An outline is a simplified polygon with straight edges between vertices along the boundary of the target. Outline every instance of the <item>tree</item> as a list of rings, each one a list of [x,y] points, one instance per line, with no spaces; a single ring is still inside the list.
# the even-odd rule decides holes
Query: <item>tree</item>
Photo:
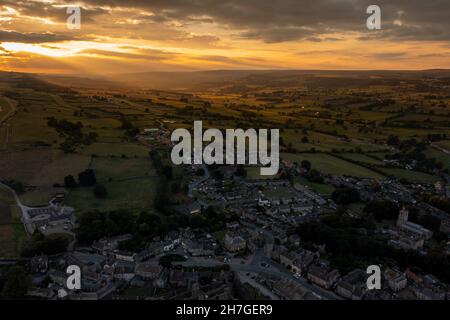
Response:
[[[311,167],[311,165],[310,161],[306,160],[302,160],[301,165],[301,167],[307,171],[310,171]]]
[[[118,227],[118,234],[121,234],[132,233],[135,225],[136,219],[134,214],[130,211],[125,210],[121,209],[123,210],[117,210],[109,212],[108,216]]]
[[[224,178],[224,177],[223,173],[219,170],[214,170],[212,173],[212,177],[213,175],[214,179],[219,180],[223,180]]]
[[[159,262],[160,265],[166,268],[171,268],[172,264],[172,262],[182,262],[186,260],[184,257],[178,254],[170,254],[160,257]]]
[[[178,181],[171,183],[171,192],[175,194],[177,194],[181,192],[181,185],[179,181]]]
[[[397,218],[399,211],[398,205],[391,201],[387,200],[381,201],[371,201],[367,203],[364,209],[364,212],[372,214],[376,220],[380,221],[385,219],[388,220],[394,220]]]
[[[78,179],[81,186],[94,186],[96,183],[96,176],[94,170],[90,169],[88,169],[78,174]]]
[[[356,202],[360,200],[360,196],[358,191],[356,189],[352,188],[345,187],[343,188],[339,188],[332,192],[331,198],[337,203],[340,204],[345,205]]]
[[[205,174],[205,170],[202,168],[198,168],[200,169],[196,170],[195,174],[197,175],[195,176],[204,176]]]
[[[77,240],[83,244],[88,244],[103,237],[115,236],[121,234],[133,233],[136,225],[136,220],[134,215],[132,212],[125,210],[115,210],[117,211],[106,212],[92,211],[83,213],[79,219],[79,227],[77,230]]]
[[[14,180],[8,180],[2,182],[7,185],[12,189],[18,194],[22,194],[25,192],[25,188],[22,182]]]
[[[60,253],[65,251],[69,243],[68,237],[64,235],[54,235],[47,237],[41,234],[34,234],[25,244],[22,250],[21,255],[24,257],[31,257],[36,255],[45,254],[50,255]]]
[[[398,137],[399,136],[391,135],[387,138],[387,144],[391,146],[395,146],[399,145],[400,141]]]
[[[77,183],[75,179],[72,175],[69,175],[64,178],[64,183],[65,187],[70,189],[75,188],[77,187]]]
[[[100,198],[104,198],[108,195],[107,190],[105,186],[101,184],[97,184],[94,189],[94,193],[95,197]]]
[[[243,178],[247,177],[247,172],[244,166],[242,165],[238,165],[236,172],[236,176],[243,177]]]
[[[209,219],[210,219],[214,220],[218,218],[217,208],[213,206],[208,206],[205,211],[205,216]]]
[[[324,181],[324,180],[320,172],[314,169],[310,169],[305,175],[305,177],[308,181],[318,183],[323,183]]]
[[[24,297],[27,292],[28,288],[30,284],[30,280],[23,267],[19,266],[14,266],[9,269],[6,275],[6,281],[3,288],[2,293],[3,296],[9,298],[19,298]]]
[[[206,226],[207,225],[207,221],[203,216],[199,215],[190,215],[189,218],[189,226],[193,228],[201,228]]]
[[[173,177],[173,173],[172,166],[168,165],[165,165],[162,170],[163,175],[169,180],[171,180]]]

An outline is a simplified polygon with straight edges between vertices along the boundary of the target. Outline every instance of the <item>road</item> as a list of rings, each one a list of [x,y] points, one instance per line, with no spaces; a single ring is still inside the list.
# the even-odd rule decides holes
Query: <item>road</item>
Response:
[[[437,145],[433,144],[431,144],[432,147],[447,154],[450,154],[450,150],[448,150]]]
[[[241,220],[240,223],[245,226],[256,230],[260,232],[263,236],[266,242],[266,243],[273,244],[274,242],[273,234],[269,231],[254,224]]]
[[[0,258],[0,265],[14,265],[18,263],[19,262],[23,261],[27,261],[30,259],[26,258]]]
[[[204,176],[201,178],[192,182],[188,185],[188,195],[191,199],[193,196],[193,190],[200,184],[209,179],[210,175],[209,171],[206,165],[204,164],[201,165],[204,170]]]
[[[343,300],[341,298],[332,292],[324,289],[308,282],[305,278],[295,278],[292,273],[280,264],[266,257],[262,249],[257,249],[254,254],[247,259],[233,259],[229,262],[223,262],[213,259],[193,257],[188,259],[187,261],[175,263],[180,264],[186,267],[213,267],[228,264],[233,271],[238,271],[262,274],[284,278],[286,278],[297,283],[326,300]],[[264,267],[260,264],[264,262],[268,266]]]

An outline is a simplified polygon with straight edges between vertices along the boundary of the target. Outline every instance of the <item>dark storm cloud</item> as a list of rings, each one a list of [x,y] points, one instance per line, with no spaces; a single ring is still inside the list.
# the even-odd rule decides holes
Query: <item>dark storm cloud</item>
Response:
[[[115,0],[85,0],[92,5],[126,6],[149,10],[168,19],[176,19],[184,21],[197,17],[207,17],[218,23],[240,30],[239,36],[244,38],[261,39],[267,42],[278,42],[303,39],[319,39],[320,35],[332,32],[360,32],[367,33],[365,39],[384,38],[411,40],[450,40],[450,0],[380,0],[376,1],[368,0],[282,0],[273,1],[251,0],[134,0],[123,1]],[[373,35],[366,28],[365,22],[367,18],[366,9],[369,5],[375,3],[382,8],[383,30]],[[401,25],[393,23],[401,21]]]
[[[52,34],[48,33],[22,33],[14,31],[6,31],[0,30],[0,42],[9,42],[32,43],[43,43],[60,42],[65,41],[74,40],[76,39],[70,36]]]
[[[450,0],[313,0],[205,0],[83,0],[85,11],[82,19],[88,19],[108,12],[107,7],[135,8],[149,13],[145,18],[154,23],[165,23],[175,20],[183,23],[212,22],[229,29],[239,38],[250,39],[257,39],[272,43],[297,40],[328,41],[325,35],[334,33],[357,32],[361,33],[360,39],[367,40],[382,38],[400,40],[431,40],[450,41]],[[48,3],[30,1],[0,0],[0,4],[6,3],[23,14],[35,15],[43,17],[52,17],[59,20],[66,18],[65,10]],[[382,8],[382,30],[375,32],[366,29],[366,7],[375,3]],[[70,0],[61,0],[58,4],[71,4]]]
[[[450,41],[450,24],[448,25],[425,24],[426,23],[410,25],[404,24],[400,26],[390,23],[384,25],[382,32],[377,32],[367,33],[358,38],[361,40],[371,40],[383,38],[388,39],[396,40],[396,39],[416,41]]]
[[[4,0],[0,0],[0,5],[4,5],[12,8],[17,11],[20,15],[27,16],[49,19],[56,22],[65,22],[68,16],[67,11],[67,7],[55,5],[55,6],[50,3],[31,1]],[[95,17],[99,15],[107,13],[107,11],[103,9],[99,8],[88,8],[81,6],[81,11],[84,22],[88,23],[93,22]],[[70,6],[74,3],[70,1],[62,1],[58,4]]]
[[[108,5],[114,7],[136,7],[154,12],[157,16],[161,15],[168,19],[173,19],[185,22],[203,20],[207,22],[213,22],[241,31],[237,33],[238,37],[249,39],[262,39],[268,42],[278,42],[302,39],[334,30],[338,30],[337,25],[351,27],[350,21],[355,20],[355,12],[357,19],[364,21],[365,10],[358,12],[354,6],[354,1],[330,1],[318,0],[312,1],[285,0],[271,1],[249,0],[233,0],[229,1],[209,0],[161,0],[149,1],[133,0],[125,2],[110,0],[86,0],[91,5]]]

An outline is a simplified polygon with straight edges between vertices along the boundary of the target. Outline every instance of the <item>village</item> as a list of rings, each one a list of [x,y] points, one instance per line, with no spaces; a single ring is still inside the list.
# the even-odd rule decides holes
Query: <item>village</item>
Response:
[[[237,175],[240,166],[221,166],[211,169],[204,165],[191,165],[187,170],[193,173],[201,171],[202,175],[192,174],[187,191],[188,201],[174,205],[167,204],[171,210],[185,216],[204,215],[210,207],[229,218],[220,234],[193,227],[179,228],[153,238],[141,251],[121,250],[122,244],[132,240],[135,235],[127,234],[99,239],[88,246],[77,246],[71,251],[53,256],[37,255],[27,261],[32,271],[32,286],[27,295],[49,299],[236,299],[313,300],[412,299],[441,300],[450,299],[449,287],[435,276],[418,268],[404,267],[393,259],[384,259],[382,286],[380,290],[369,290],[366,283],[368,276],[365,265],[343,273],[328,259],[333,257],[324,241],[316,243],[306,239],[301,230],[309,224],[321,225],[323,219],[334,214],[341,206],[340,198],[319,194],[306,185],[294,181],[287,175],[261,179],[250,179]],[[435,233],[422,225],[410,221],[409,208],[413,208],[416,215],[433,216],[439,223],[439,233],[450,234],[450,220],[448,214],[428,204],[416,200],[419,195],[426,191],[448,196],[449,189],[439,183],[432,185],[417,184],[406,186],[395,181],[367,179],[327,175],[324,182],[349,193],[350,188],[358,193],[360,201],[367,203],[389,200],[398,206],[392,223],[376,223],[372,228],[360,227],[357,232],[363,237],[372,236],[389,249],[414,251],[420,256],[427,256],[433,247]],[[77,225],[68,208],[54,206],[42,209],[26,209],[28,217],[24,221],[26,227],[42,231],[62,225],[68,232]],[[81,290],[65,291],[68,265],[78,265],[82,271]],[[360,221],[366,212],[362,206],[346,206],[340,218],[351,222]],[[295,175],[305,170],[297,164],[283,160],[281,164],[282,171]],[[169,145],[168,134],[149,130],[162,147]]]

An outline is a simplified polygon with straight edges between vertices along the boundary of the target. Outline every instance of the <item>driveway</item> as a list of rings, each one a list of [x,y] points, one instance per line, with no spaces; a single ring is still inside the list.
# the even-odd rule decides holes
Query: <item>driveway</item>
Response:
[[[29,223],[30,218],[27,212],[31,208],[27,206],[23,205],[20,199],[15,191],[7,185],[1,182],[0,181],[0,186],[5,188],[9,190],[13,195],[15,199],[17,205],[20,209],[22,217],[21,218],[22,222],[24,225],[25,229],[28,234],[32,234],[34,232],[33,231]]]
[[[235,260],[228,263],[222,262],[215,259],[199,258],[192,258],[187,261],[176,263],[188,267],[192,267],[196,266],[203,267],[214,267],[228,264],[233,271],[238,271],[262,274],[284,278],[294,281],[319,296],[326,300],[343,300],[331,291],[322,288],[310,283],[305,278],[295,278],[292,272],[285,268],[285,267],[266,257],[262,249],[257,249],[250,261],[243,262],[243,264]],[[267,267],[260,266],[262,262],[266,262]]]

